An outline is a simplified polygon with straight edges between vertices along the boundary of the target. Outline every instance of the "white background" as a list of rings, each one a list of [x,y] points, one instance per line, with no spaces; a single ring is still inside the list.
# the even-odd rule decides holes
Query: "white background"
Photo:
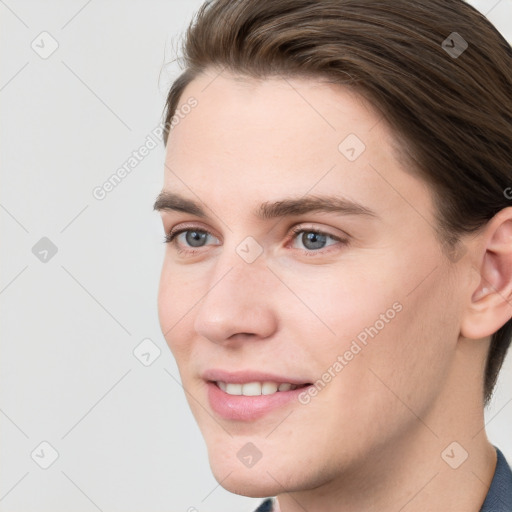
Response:
[[[180,70],[176,65],[162,66],[173,57],[173,42],[199,6],[200,1],[84,0],[50,1],[0,0],[1,193],[0,197],[1,247],[0,304],[2,309],[0,423],[1,432],[0,505],[1,512],[187,511],[189,507],[212,512],[252,511],[262,500],[232,495],[219,486],[210,472],[205,444],[189,410],[174,361],[158,326],[156,297],[163,252],[161,220],[151,207],[163,181],[163,148],[160,143],[102,202],[92,196],[93,187],[100,186],[140,147],[160,121],[168,85]],[[493,404],[486,412],[488,437],[512,462],[512,441],[509,434],[512,423],[512,365],[510,356],[503,370]],[[508,39],[512,41],[512,0],[473,1]],[[148,368],[132,355],[135,347],[148,337],[162,353]],[[36,258],[31,248],[43,237],[49,238],[59,251],[45,263]],[[51,40],[38,35],[45,30],[59,43],[56,51],[44,60],[31,47],[32,41],[49,51]],[[39,444],[48,441],[60,455],[48,469],[43,469],[30,457],[33,450],[41,463],[52,451]]]

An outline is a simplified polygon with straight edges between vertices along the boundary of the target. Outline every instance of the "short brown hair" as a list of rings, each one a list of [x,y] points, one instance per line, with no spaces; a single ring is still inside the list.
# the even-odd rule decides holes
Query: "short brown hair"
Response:
[[[400,144],[401,151],[415,173],[422,177],[432,188],[436,207],[437,233],[448,255],[458,244],[460,234],[474,233],[502,209],[510,205],[510,199],[505,192],[512,184],[512,49],[505,39],[483,15],[462,0],[214,0],[203,4],[188,28],[182,50],[186,70],[171,85],[166,104],[164,140],[166,145],[174,114],[184,89],[197,75],[209,68],[225,69],[238,75],[262,79],[274,76],[314,78],[354,89],[382,112]],[[485,370],[484,404],[489,402],[512,336],[512,320],[508,320],[492,337]]]

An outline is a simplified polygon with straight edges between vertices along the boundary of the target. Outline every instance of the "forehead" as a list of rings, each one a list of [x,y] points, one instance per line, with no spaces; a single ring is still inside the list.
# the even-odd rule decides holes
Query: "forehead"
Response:
[[[250,139],[256,149],[260,143],[279,145],[291,138],[322,138],[325,143],[322,149],[333,146],[348,127],[362,137],[382,119],[382,115],[377,111],[360,95],[348,88],[309,78],[273,77],[265,79],[258,79],[230,74],[225,71],[218,75],[211,71],[200,75],[189,84],[182,93],[177,109],[179,121],[170,134],[170,147],[192,136],[207,141],[213,136],[228,148],[234,146],[228,142],[234,139],[239,143],[242,138]],[[188,114],[182,115],[181,111],[186,109],[186,104],[193,97],[198,105]]]
[[[235,76],[228,73],[209,72],[196,77],[183,91],[177,110],[186,112],[170,132],[167,147],[164,189],[176,191],[193,199],[192,191],[203,199],[207,197],[217,206],[228,200],[238,200],[238,207],[244,208],[265,200],[278,200],[285,195],[299,196],[309,193],[338,193],[364,204],[377,202],[385,209],[396,208],[398,202],[405,202],[400,189],[414,201],[415,193],[424,196],[417,198],[418,208],[422,208],[421,201],[425,202],[426,185],[414,176],[406,174],[397,156],[395,137],[382,115],[357,93],[341,86],[304,78],[272,78],[261,80]],[[193,109],[182,109],[192,98],[197,102]]]
[[[264,165],[270,169],[288,161],[295,165],[306,160],[310,163],[317,161],[319,156],[324,160],[338,160],[340,155],[339,143],[351,134],[354,141],[359,140],[359,151],[373,142],[372,131],[379,122],[380,116],[361,97],[350,90],[310,79],[282,78],[257,79],[233,75],[226,72],[218,74],[211,71],[200,75],[189,84],[182,93],[177,109],[178,123],[171,129],[167,146],[168,159],[175,161],[186,158],[188,163],[212,160],[219,163],[237,164],[232,157],[236,157],[239,166],[249,167],[253,164]],[[388,148],[382,138],[382,126],[375,134],[379,142],[372,150],[385,153]],[[184,108],[193,97],[197,105],[192,109]]]

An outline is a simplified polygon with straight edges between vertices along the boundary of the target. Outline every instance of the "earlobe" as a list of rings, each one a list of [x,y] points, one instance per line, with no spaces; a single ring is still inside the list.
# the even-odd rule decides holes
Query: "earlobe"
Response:
[[[473,291],[461,322],[461,333],[465,338],[478,339],[491,335],[506,323],[512,316],[512,206],[499,211],[489,222],[482,235],[483,247],[479,268],[474,267],[479,274],[479,284]]]

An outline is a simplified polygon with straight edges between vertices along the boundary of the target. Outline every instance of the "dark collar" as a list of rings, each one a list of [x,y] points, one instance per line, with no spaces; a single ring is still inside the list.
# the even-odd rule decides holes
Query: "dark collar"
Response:
[[[512,471],[501,451],[495,447],[497,454],[497,462],[494,476],[485,500],[479,512],[512,512]]]

